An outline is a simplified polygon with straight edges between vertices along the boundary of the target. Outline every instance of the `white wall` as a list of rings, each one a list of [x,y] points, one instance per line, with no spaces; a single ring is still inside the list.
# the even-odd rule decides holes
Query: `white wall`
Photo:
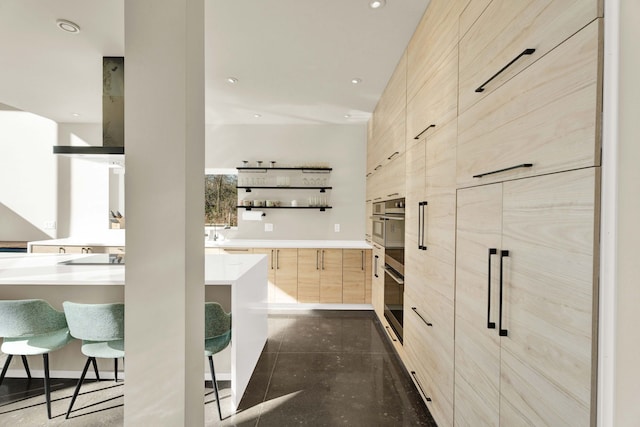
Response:
[[[55,122],[30,113],[2,108],[0,113],[0,240],[9,241],[24,241],[57,238],[56,229],[45,229],[45,222],[57,221],[57,160],[51,151],[57,137],[57,126]]]
[[[206,168],[233,168],[242,165],[242,160],[256,161],[263,160],[265,165],[274,159],[280,165],[294,165],[315,162],[325,162],[333,169],[329,177],[333,189],[324,194],[310,190],[276,190],[246,193],[239,189],[239,198],[264,199],[274,199],[289,203],[293,198],[305,205],[308,197],[326,195],[333,207],[324,212],[317,210],[263,210],[266,214],[262,221],[243,221],[240,208],[238,233],[227,231],[227,238],[261,239],[364,240],[365,201],[366,124],[358,125],[241,125],[207,126],[206,131]],[[264,231],[265,223],[273,224],[273,232]],[[340,224],[340,232],[334,232],[334,224]]]
[[[59,156],[58,189],[59,193],[58,226],[58,237],[77,236],[95,236],[106,232],[109,228],[109,170],[107,163],[88,160],[78,157],[71,157]],[[85,145],[97,146],[102,145],[102,124],[90,124],[60,123],[58,127],[58,145]]]

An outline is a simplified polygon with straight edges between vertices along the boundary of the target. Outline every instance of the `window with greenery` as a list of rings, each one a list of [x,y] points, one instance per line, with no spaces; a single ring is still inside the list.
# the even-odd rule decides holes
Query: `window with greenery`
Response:
[[[205,225],[226,225],[234,227],[237,226],[237,175],[205,175]]]

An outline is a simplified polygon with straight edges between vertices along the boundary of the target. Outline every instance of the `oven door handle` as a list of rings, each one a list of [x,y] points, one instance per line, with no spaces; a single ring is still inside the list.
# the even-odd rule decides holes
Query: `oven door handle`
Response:
[[[399,284],[402,285],[404,285],[404,278],[398,275],[389,267],[385,266],[383,268],[385,272],[386,273],[395,281]]]

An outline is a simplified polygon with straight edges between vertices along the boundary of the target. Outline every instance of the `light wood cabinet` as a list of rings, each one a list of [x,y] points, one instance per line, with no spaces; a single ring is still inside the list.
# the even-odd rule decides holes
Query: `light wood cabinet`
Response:
[[[342,295],[343,291],[343,272],[342,249],[306,249],[300,248],[298,251],[298,301],[302,303],[342,303],[343,299]]]
[[[374,242],[372,252],[372,275],[371,284],[372,282],[371,298],[373,307],[376,314],[379,319],[383,319],[384,315],[384,265],[385,251],[383,247],[375,243]]]
[[[599,168],[590,168],[507,182],[458,190],[458,219],[456,267],[455,425],[551,425],[556,426],[595,425],[595,374],[596,352],[595,339],[597,284],[597,219],[599,192]]]
[[[78,254],[106,253],[108,248],[103,246],[88,246],[66,245],[31,245],[31,253],[55,253]]]
[[[298,249],[274,249],[254,248],[252,253],[268,255],[268,301],[274,303],[293,303],[297,302],[298,274]]]
[[[370,256],[370,251],[362,249],[343,249],[342,295],[342,303],[363,304],[366,302],[366,275],[368,264],[366,260],[367,256]]]
[[[421,387],[428,406],[438,425],[453,425],[454,375],[453,355],[454,349],[455,250],[456,212],[455,159],[456,123],[453,121],[439,128],[434,126],[407,150],[407,198],[405,234],[405,260],[404,347],[407,365],[416,384]]]
[[[320,303],[342,303],[343,285],[342,269],[343,265],[342,256],[342,249],[321,249],[320,272]]]
[[[467,0],[431,0],[425,13],[407,47],[407,103],[411,101],[430,78],[438,73],[437,69],[444,60],[456,46],[458,42],[458,17],[465,5]],[[455,77],[457,70],[450,76]],[[408,138],[416,135],[409,134]]]
[[[597,20],[493,92],[491,96],[475,104],[460,115],[458,122],[458,186],[463,187],[592,166],[600,165],[601,101],[601,20]]]
[[[530,0],[494,0],[486,8],[460,40],[459,46],[460,54],[459,78],[460,82],[459,111],[464,112],[471,106],[494,91],[524,69],[542,58],[550,51],[598,17],[602,17],[602,0],[554,0],[550,1]],[[473,19],[462,14],[461,21],[465,26]],[[526,49],[536,49],[532,54],[520,56]],[[493,76],[510,63],[512,63],[492,80],[485,84]],[[466,12],[477,14],[476,8],[467,7]],[[481,92],[475,91],[480,87],[485,89]],[[537,95],[543,100],[545,95]],[[461,25],[461,31],[466,30]]]

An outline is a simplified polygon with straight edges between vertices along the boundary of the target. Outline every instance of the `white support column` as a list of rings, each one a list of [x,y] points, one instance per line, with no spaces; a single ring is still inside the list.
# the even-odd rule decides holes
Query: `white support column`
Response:
[[[203,338],[204,334],[204,255],[203,244],[204,208],[204,0],[125,0],[125,72],[126,232],[126,277],[125,294],[126,342],[126,374],[124,420],[126,426],[196,426],[204,424]]]

